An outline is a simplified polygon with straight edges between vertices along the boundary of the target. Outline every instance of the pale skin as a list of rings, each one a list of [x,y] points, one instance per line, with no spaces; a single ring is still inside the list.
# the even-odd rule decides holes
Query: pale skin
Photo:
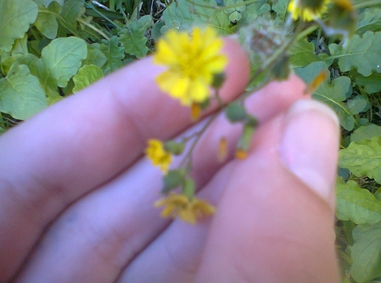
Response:
[[[339,282],[334,245],[334,188],[339,136],[334,116],[325,108],[309,102],[310,97],[304,94],[305,86],[295,75],[285,82],[273,82],[247,100],[248,111],[258,117],[261,123],[256,133],[247,160],[229,160],[223,164],[217,162],[216,149],[219,138],[226,136],[232,150],[240,132],[239,127],[230,125],[222,114],[211,126],[195,151],[193,174],[199,189],[199,197],[208,200],[218,208],[216,214],[193,225],[160,217],[160,210],[152,206],[159,197],[162,174],[142,155],[148,138],[170,139],[184,134],[191,126],[190,111],[160,91],[153,80],[163,69],[153,65],[151,58],[146,58],[109,76],[83,91],[58,103],[4,134],[0,140],[0,282],[181,282]],[[248,81],[249,69],[247,57],[234,41],[226,39],[224,51],[228,56],[227,80],[220,94],[226,100],[232,100],[243,91]],[[314,106],[309,110],[291,114],[307,105]],[[289,168],[298,168],[297,174]]]

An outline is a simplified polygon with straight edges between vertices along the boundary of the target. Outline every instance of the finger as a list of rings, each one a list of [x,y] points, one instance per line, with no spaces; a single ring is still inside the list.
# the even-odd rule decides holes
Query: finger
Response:
[[[1,182],[0,219],[0,227],[7,227],[7,231],[0,234],[0,253],[9,260],[0,268],[0,278],[7,278],[13,273],[48,222],[56,216],[61,210],[80,196],[111,178],[136,160],[145,146],[145,140],[150,137],[166,139],[190,125],[189,111],[185,111],[178,103],[160,92],[153,80],[162,69],[152,64],[152,58],[140,61],[104,79],[78,94],[66,99],[5,134],[0,141],[0,178]],[[227,69],[227,80],[221,91],[226,100],[231,99],[243,91],[248,79],[248,62],[245,54],[235,41],[227,40],[224,49],[230,59]]]
[[[233,176],[227,184],[220,202],[218,212],[213,221],[200,270],[196,282],[339,282],[334,249],[333,219],[334,215],[334,187],[336,171],[339,130],[337,118],[327,107],[315,102],[296,102],[285,117],[280,116],[262,127],[254,138],[252,154],[234,169]]]
[[[136,164],[112,182],[108,183],[75,204],[53,225],[26,267],[20,279],[54,281],[57,274],[61,274],[60,279],[64,281],[83,281],[100,282],[107,279],[111,281],[117,277],[121,269],[134,259],[140,262],[133,266],[141,266],[145,271],[140,277],[152,276],[166,260],[162,260],[154,266],[150,266],[149,271],[144,264],[144,257],[136,256],[168,225],[169,219],[160,219],[158,210],[153,208],[153,202],[158,199],[161,182],[161,176],[157,169],[152,167],[145,159]],[[207,133],[198,146],[204,150],[195,154],[195,171],[200,173],[199,166],[210,173],[209,180],[221,165],[217,161],[214,150],[217,140]],[[270,90],[261,91],[252,97],[265,95],[270,98],[268,93],[274,93],[274,98],[278,97],[278,93],[286,86],[294,100],[302,97],[303,84],[297,78],[293,78],[289,83],[274,83],[267,86]],[[211,128],[211,132],[220,131],[216,136],[227,135],[232,140],[237,139],[239,131],[230,132],[232,129],[223,114]],[[188,253],[190,260],[199,262],[199,258],[194,258],[192,254],[199,254],[199,250],[194,248],[194,253],[190,253],[191,245],[185,249],[183,256]],[[203,245],[204,241],[205,230],[201,229],[199,236],[190,238],[186,237]],[[291,103],[286,96],[279,100],[279,111]],[[158,255],[154,248],[152,254],[149,250],[146,254],[151,258],[166,258],[163,254]],[[206,164],[211,167],[205,168],[199,158],[213,161]],[[262,105],[252,106],[260,108],[266,107],[268,103],[263,100],[257,101],[263,101]],[[205,180],[195,174],[201,187]],[[60,261],[60,266],[51,266],[51,262]],[[167,277],[172,275],[176,278],[177,273],[168,273]],[[269,111],[276,111],[275,107],[269,107]],[[132,274],[140,269],[133,268]],[[86,267],[80,264],[86,262]],[[81,266],[80,271],[75,266]],[[171,266],[164,264],[166,268]]]

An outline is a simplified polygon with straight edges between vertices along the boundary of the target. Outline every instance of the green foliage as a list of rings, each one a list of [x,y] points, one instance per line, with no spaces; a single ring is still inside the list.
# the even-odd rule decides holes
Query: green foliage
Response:
[[[381,184],[381,136],[376,136],[369,140],[365,139],[358,142],[353,142],[346,148],[340,151],[340,160],[339,165],[340,167],[349,169],[352,173],[359,177],[365,175],[369,177],[374,179],[377,183]]]
[[[1,37],[0,46],[0,55],[2,50],[8,52],[12,49],[12,46],[15,40],[23,37],[28,30],[30,25],[36,20],[38,13],[38,5],[31,0],[2,0],[2,6],[0,10],[0,39]]]
[[[357,282],[369,282],[373,279],[377,277],[381,276],[381,222],[379,222],[374,225],[367,224],[363,225],[359,225],[353,229],[353,234],[354,244],[351,249],[351,251],[353,262],[350,272],[353,278]]]
[[[103,77],[103,73],[101,69],[98,66],[94,65],[85,65],[79,69],[77,74],[73,76],[74,85],[73,91],[74,93],[79,91],[89,86],[93,83],[102,78]]]

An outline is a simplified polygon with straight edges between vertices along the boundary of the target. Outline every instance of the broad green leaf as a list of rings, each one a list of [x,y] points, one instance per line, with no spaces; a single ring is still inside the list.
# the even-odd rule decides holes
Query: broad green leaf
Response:
[[[228,34],[231,32],[230,21],[227,14],[223,12],[223,9],[219,8],[214,0],[196,0],[192,1],[184,0],[179,0],[173,3],[164,11],[163,15],[163,19],[166,25],[164,28],[170,29],[171,28],[178,24],[181,30],[189,30],[196,25],[196,26],[205,25],[209,25],[219,30],[220,34]]]
[[[355,76],[355,80],[358,85],[363,86],[365,91],[370,94],[376,93],[381,91],[381,74],[377,73],[373,73],[369,76],[365,77],[359,74],[356,74]]]
[[[244,17],[243,22],[246,24],[252,24],[258,17],[259,16],[265,13],[269,13],[271,9],[270,5],[265,1],[263,0],[259,0],[251,4],[247,5],[246,10],[244,13]]]
[[[381,73],[381,32],[374,32],[368,31],[361,37],[355,34],[350,40],[347,47],[344,49],[340,46],[336,44],[329,45],[329,48],[332,55],[330,59],[334,58],[338,59],[338,63],[341,71],[344,72],[350,71],[354,67],[362,76],[367,76],[371,75],[373,71]]]
[[[374,124],[370,124],[368,125],[362,126],[355,130],[352,134],[350,138],[351,140],[351,142],[358,142],[365,139],[371,139],[376,136],[381,136],[381,126],[379,126]]]
[[[351,114],[356,115],[361,112],[364,112],[369,109],[369,101],[366,96],[360,95],[358,95],[351,99],[348,99],[346,104]]]
[[[83,65],[95,65],[101,68],[103,67],[107,60],[106,56],[105,55],[101,50],[97,48],[92,45],[88,45],[87,56],[85,60],[83,61]]]
[[[375,7],[371,7],[373,8],[368,8],[363,11],[359,16],[359,19],[357,24],[356,33],[360,35],[361,35],[367,31],[377,31],[381,30],[381,8]]]
[[[295,42],[292,47],[290,51],[290,62],[293,67],[296,68],[306,67],[308,65],[313,62],[320,61],[320,58],[316,55],[314,51],[315,51],[314,45],[312,42],[308,42],[307,38],[302,38],[302,39]],[[323,66],[322,63],[321,66]]]
[[[347,77],[343,76],[335,79],[331,82],[331,84],[326,81],[321,84],[315,91],[313,94],[314,98],[325,103],[333,108],[337,113],[339,117],[340,123],[346,130],[352,130],[354,126],[355,120],[352,112],[344,102],[351,94],[351,80]],[[324,71],[328,72],[327,66],[324,62],[318,61],[310,64],[306,67],[302,68],[295,68],[294,70],[296,74],[304,80],[307,84],[311,82],[320,72]]]
[[[58,29],[58,24],[57,19],[55,14],[59,14],[61,6],[56,2],[52,2],[49,6],[48,8],[40,8],[36,22],[34,24],[39,31],[45,36],[50,39],[54,39],[57,35]]]
[[[15,40],[19,38],[23,38],[26,32],[28,31],[30,24],[34,23],[37,17],[38,11],[38,5],[31,0],[1,0],[0,17],[0,54],[2,50],[8,53],[12,48],[12,46]]]
[[[313,96],[314,98],[323,102],[332,107],[337,113],[342,127],[347,130],[352,130],[355,124],[355,120],[351,111],[348,107],[343,101],[346,100],[351,93],[351,80],[347,77],[343,76],[335,79],[330,84],[327,82],[322,83],[322,85],[314,92]]]
[[[102,68],[103,72],[105,75],[118,69],[123,66],[123,65],[122,61],[125,56],[123,47],[120,47],[119,45],[118,37],[114,36],[107,40],[102,40],[102,44],[93,44],[94,47],[100,49],[106,57],[107,59],[106,63],[104,64]]]
[[[381,222],[372,225],[371,224],[359,225],[353,229],[353,234],[354,244],[351,249],[351,254],[353,263],[350,272],[354,280],[359,283],[365,283],[381,275]]]
[[[295,68],[294,70],[297,75],[306,83],[308,84],[312,82],[316,77],[318,75],[323,71],[329,72],[328,71],[327,65],[323,62],[321,61],[317,61],[312,63],[305,67],[301,68]]]
[[[349,169],[354,175],[359,177],[365,175],[369,177],[374,179],[377,183],[381,184],[381,136],[376,136],[369,140],[362,140],[358,142],[352,142],[347,148],[340,150],[339,155],[339,165],[340,167]]]
[[[60,87],[65,87],[70,78],[76,74],[82,62],[87,56],[87,47],[84,40],[74,37],[70,37],[66,38],[59,38],[54,40],[42,50],[42,54],[37,64],[39,68],[41,81],[44,86],[51,85],[57,85]]]
[[[376,223],[381,220],[381,202],[377,200],[371,192],[365,189],[360,188],[356,182],[352,181],[349,181],[345,184],[337,184],[336,189],[336,215],[339,220],[349,220],[357,224],[372,224]]]
[[[7,113],[14,117],[14,118],[23,120],[28,118],[45,108],[47,104],[45,93],[41,87],[38,78],[30,74],[28,67],[25,65],[20,65],[16,62],[11,68],[9,72],[5,78],[0,79],[0,111]]]
[[[85,65],[79,69],[77,74],[73,77],[73,79],[75,86],[73,89],[74,93],[79,91],[89,86],[93,83],[102,78],[103,76],[102,70],[97,66],[93,65]]]
[[[127,24],[127,29],[123,29],[120,33],[120,41],[124,48],[125,52],[138,58],[141,58],[145,56],[149,50],[146,45],[147,41],[145,34],[147,29],[152,26],[152,20],[151,16],[147,15],[142,17],[137,20],[130,21],[128,25]]]

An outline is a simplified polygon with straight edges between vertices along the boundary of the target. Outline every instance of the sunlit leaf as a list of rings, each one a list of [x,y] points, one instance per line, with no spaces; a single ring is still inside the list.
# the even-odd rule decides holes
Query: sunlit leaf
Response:
[[[20,65],[16,62],[10,69],[6,77],[1,79],[0,80],[0,111],[7,113],[17,119],[26,119],[45,108],[47,104],[45,93],[40,84],[38,78],[30,74],[28,67],[25,65]]]
[[[340,150],[339,155],[340,156],[339,163],[340,167],[349,169],[354,175],[359,176],[367,176],[374,179],[377,183],[381,184],[381,136],[376,136],[369,140],[363,140],[356,142],[352,142],[347,148]]]
[[[369,282],[373,279],[381,275],[381,221],[373,225],[369,224],[363,225],[359,225],[353,229],[353,234],[354,244],[351,249],[352,260],[353,262],[350,272],[353,278],[357,282],[362,283]]]
[[[381,220],[381,202],[376,199],[372,193],[365,189],[360,188],[356,182],[352,181],[348,181],[347,183],[343,184],[338,184],[336,187],[336,215],[339,220],[350,220],[356,224],[373,224]]]
[[[73,79],[75,86],[73,89],[73,92],[77,92],[89,86],[93,83],[102,78],[103,76],[102,70],[97,66],[93,65],[85,65],[79,69],[77,74],[73,77]]]
[[[12,48],[14,41],[19,38],[23,38],[25,34],[28,30],[30,25],[36,20],[38,12],[38,5],[31,0],[1,0],[0,7],[0,51],[3,50],[9,52]]]

